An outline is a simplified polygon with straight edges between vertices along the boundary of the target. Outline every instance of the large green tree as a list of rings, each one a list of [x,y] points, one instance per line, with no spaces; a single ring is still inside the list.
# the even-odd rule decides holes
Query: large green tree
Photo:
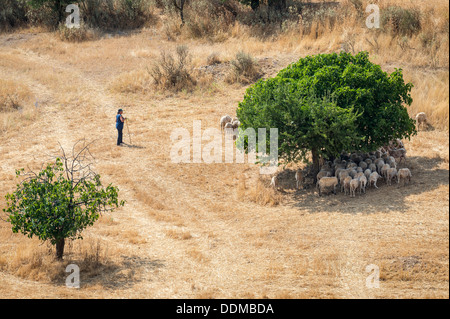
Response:
[[[355,55],[343,52],[305,57],[290,65],[273,78],[259,81],[247,90],[243,100],[238,106],[237,114],[241,122],[241,129],[254,128],[279,128],[279,157],[286,162],[306,161],[310,152],[317,172],[321,156],[330,159],[337,156],[343,151],[372,151],[396,138],[408,138],[416,133],[414,120],[409,117],[406,106],[411,105],[412,101],[410,94],[413,84],[404,82],[401,69],[397,69],[390,74],[382,70],[380,66],[370,62],[368,52],[361,52]]]
[[[8,215],[7,219],[11,224],[13,233],[21,233],[30,237],[36,236],[43,241],[49,241],[56,246],[56,258],[63,259],[65,239],[82,239],[81,233],[85,228],[94,224],[102,212],[109,211],[124,205],[124,201],[118,202],[118,188],[111,185],[103,186],[99,175],[92,171],[89,163],[83,163],[89,151],[86,145],[71,158],[64,154],[56,159],[54,163],[49,164],[38,172],[31,172],[25,173],[23,169],[16,171],[17,177],[23,178],[14,192],[6,195],[7,206],[3,211]]]

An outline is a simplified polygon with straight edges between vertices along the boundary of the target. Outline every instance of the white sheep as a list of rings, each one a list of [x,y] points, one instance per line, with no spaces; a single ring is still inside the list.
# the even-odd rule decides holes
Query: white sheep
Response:
[[[402,180],[403,187],[406,183],[406,181],[408,181],[408,185],[411,181],[411,177],[412,177],[411,171],[407,168],[403,168],[399,170],[397,174],[397,181],[399,185]]]
[[[421,112],[416,115],[416,120],[417,130],[419,130],[421,126],[422,128],[428,124],[427,121],[427,117],[426,113],[422,112]]]
[[[367,179],[365,176],[366,175],[363,175],[359,177],[359,193],[361,194],[362,190],[365,194],[366,192],[366,188],[368,180]]]
[[[355,177],[357,173],[358,172],[354,169],[352,169],[349,171],[349,175],[353,178],[355,178]]]
[[[405,148],[401,148],[393,150],[390,153],[390,155],[396,159],[398,159],[398,163],[400,164],[400,163],[403,159],[406,163],[406,154],[407,152]]]
[[[389,164],[384,164],[382,168],[381,167],[381,171],[380,175],[387,181],[387,171],[391,168]]]
[[[363,169],[363,172],[366,168],[367,170],[368,165],[369,164],[364,161],[362,161],[359,163],[359,167]]]
[[[338,176],[337,174],[338,180],[339,178],[339,182],[342,186],[344,180],[349,176],[349,172],[345,170],[344,170],[340,172]]]
[[[388,169],[386,175],[387,175],[387,179],[386,181],[388,185],[392,185],[392,181],[396,176],[398,179],[397,174],[397,169],[393,167]]]
[[[317,187],[319,190],[319,196],[321,196],[324,191],[328,191],[326,192],[332,191],[336,196],[336,188],[338,184],[338,179],[335,177],[322,177],[317,183]]]
[[[271,186],[273,187],[275,191],[277,191],[279,186],[279,183],[277,175],[276,175],[272,177],[270,185]]]
[[[220,123],[221,130],[224,130],[227,123],[231,123],[232,121],[232,120],[231,116],[227,115],[226,115],[221,118]]]
[[[239,128],[240,124],[240,121],[236,119],[232,121],[232,127],[234,131],[236,129]]]
[[[350,182],[350,197],[356,197],[356,191],[359,187],[360,186],[360,182],[359,179],[352,179]]]
[[[342,186],[343,184],[344,193],[345,195],[350,194],[350,182],[353,180],[351,176],[347,176],[344,180]],[[342,189],[341,190],[342,192]]]
[[[318,181],[323,178],[326,177],[331,177],[332,173],[331,175],[331,172],[323,170],[321,170],[317,175],[316,177],[317,181]]]
[[[370,170],[369,168],[365,170],[364,173],[364,174],[368,181],[372,172],[371,169]]]
[[[376,184],[378,179],[380,178],[380,175],[375,171],[376,172],[372,172],[369,178],[369,187],[370,185],[371,187],[372,183],[375,188],[378,188]]]
[[[377,168],[377,172],[380,176],[381,174],[382,176],[381,171],[382,168],[385,164],[384,160],[381,160],[376,163]]]

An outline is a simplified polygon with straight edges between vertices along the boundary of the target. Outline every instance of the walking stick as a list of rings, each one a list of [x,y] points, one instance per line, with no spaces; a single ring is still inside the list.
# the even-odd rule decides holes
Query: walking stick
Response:
[[[130,134],[128,122],[129,120],[128,119],[124,122],[126,122],[127,129],[130,141],[130,145],[132,145],[131,138],[131,134]]]

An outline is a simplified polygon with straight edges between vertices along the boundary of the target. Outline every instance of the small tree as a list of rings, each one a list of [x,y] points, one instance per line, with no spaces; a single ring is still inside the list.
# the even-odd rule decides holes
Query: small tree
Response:
[[[24,173],[24,169],[16,170],[16,177],[25,177],[17,186],[16,191],[6,195],[7,206],[3,210],[8,216],[7,220],[12,224],[12,230],[15,234],[19,232],[30,237],[36,236],[41,240],[45,241],[49,240],[51,244],[56,246],[56,258],[63,259],[65,239],[82,239],[81,232],[86,228],[93,225],[102,212],[111,211],[120,206],[124,206],[124,201],[118,202],[118,188],[110,184],[106,188],[101,184],[100,176],[91,170],[91,163],[86,163],[87,157],[91,156],[89,150],[89,144],[84,144],[79,152],[74,152],[77,143],[74,147],[71,158],[67,156],[62,148],[62,156],[56,158],[55,163],[49,164],[38,173],[32,172]]]
[[[411,105],[412,101],[410,93],[413,84],[404,82],[401,69],[389,74],[382,71],[380,66],[370,63],[367,52],[361,52],[354,56],[349,53],[342,52],[341,54],[325,54],[304,57],[283,70],[274,78],[259,81],[247,90],[244,100],[239,105],[237,112],[243,130],[250,128],[279,128],[279,157],[287,162],[307,161],[307,155],[311,153],[315,172],[319,170],[319,161],[321,157],[329,159],[338,156],[343,151],[372,151],[396,138],[408,138],[416,133],[415,121],[409,117],[405,105]]]

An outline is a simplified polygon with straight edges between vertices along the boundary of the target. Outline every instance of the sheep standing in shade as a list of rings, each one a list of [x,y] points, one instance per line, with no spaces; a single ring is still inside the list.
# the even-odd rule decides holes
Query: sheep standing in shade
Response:
[[[397,177],[397,169],[393,167],[388,169],[386,175],[387,175],[387,179],[386,181],[388,185],[392,185],[392,180]]]
[[[406,183],[407,180],[408,184],[411,182],[412,175],[410,170],[407,168],[403,168],[399,170],[397,174],[397,181],[399,185],[402,181],[403,187]]]
[[[317,187],[319,190],[319,196],[320,196],[325,192],[333,192],[336,196],[336,188],[338,184],[338,179],[335,177],[322,177],[317,183]]]
[[[375,171],[374,173],[373,171],[369,178],[369,186],[373,185],[374,187],[378,189],[377,185],[376,184],[377,182],[380,177],[380,175]]]
[[[350,197],[356,197],[356,191],[359,187],[360,186],[360,182],[359,179],[352,179],[350,182]]]

